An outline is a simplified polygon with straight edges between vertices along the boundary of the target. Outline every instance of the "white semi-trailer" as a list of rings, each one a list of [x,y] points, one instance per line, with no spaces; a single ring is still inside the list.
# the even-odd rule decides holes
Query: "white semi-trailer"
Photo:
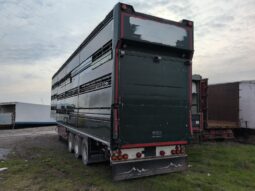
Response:
[[[3,102],[5,103],[0,103],[0,126],[10,127],[14,128],[16,126],[30,126],[47,125],[51,125],[55,124],[55,120],[54,119],[50,117],[50,106],[48,105],[34,104],[29,103],[13,102]]]

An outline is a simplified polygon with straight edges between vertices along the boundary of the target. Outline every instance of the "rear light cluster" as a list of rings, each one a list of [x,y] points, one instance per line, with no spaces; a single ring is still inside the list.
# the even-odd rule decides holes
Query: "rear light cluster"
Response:
[[[171,150],[171,154],[173,155],[178,154],[184,154],[185,152],[184,146],[183,148],[181,145],[176,145],[175,149]]]
[[[137,158],[141,158],[142,157],[142,153],[141,152],[137,152],[136,155]]]
[[[165,151],[162,150],[158,153],[160,153],[160,156],[165,156]]]
[[[127,160],[129,158],[128,154],[124,153],[123,155],[122,152],[120,150],[118,151],[113,152],[112,157],[111,155],[111,160],[115,161],[120,160]]]
[[[147,153],[148,151],[147,155],[150,157],[154,157],[154,155],[151,155],[151,149],[147,151],[146,150],[146,148],[133,148],[131,149],[125,149],[112,151],[111,158],[112,161],[122,161],[135,159],[139,159],[146,158],[146,151]],[[185,154],[185,147],[182,145],[170,145],[172,146],[167,146],[155,147],[156,154],[155,152],[155,157],[162,157],[166,156],[175,155]]]

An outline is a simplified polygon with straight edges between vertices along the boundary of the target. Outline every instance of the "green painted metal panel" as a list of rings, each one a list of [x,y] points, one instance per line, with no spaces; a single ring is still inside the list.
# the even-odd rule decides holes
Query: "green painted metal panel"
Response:
[[[147,53],[135,51],[126,51],[124,56],[120,58],[119,71],[120,69],[120,97],[121,101],[120,108],[120,124],[119,137],[121,145],[126,144],[161,142],[187,140],[189,136],[188,125],[189,118],[188,115],[188,75],[188,66],[184,63],[187,60],[168,56],[160,56],[160,61],[155,61],[155,55],[151,53]]]

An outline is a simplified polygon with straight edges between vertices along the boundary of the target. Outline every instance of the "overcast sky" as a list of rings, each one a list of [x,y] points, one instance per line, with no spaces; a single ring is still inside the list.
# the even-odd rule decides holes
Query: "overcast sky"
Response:
[[[114,0],[100,1],[74,0],[0,0],[0,102],[7,101],[23,101],[27,102],[49,104],[50,98],[51,77],[91,31],[106,15],[113,7],[118,2]],[[181,0],[176,1],[170,0],[130,0],[125,2],[133,5],[136,11],[143,12],[168,19],[178,21],[185,19],[193,20],[195,24],[195,52],[193,62],[193,73],[199,73],[204,77],[209,78],[210,83],[228,82],[233,81],[255,79],[255,0]]]

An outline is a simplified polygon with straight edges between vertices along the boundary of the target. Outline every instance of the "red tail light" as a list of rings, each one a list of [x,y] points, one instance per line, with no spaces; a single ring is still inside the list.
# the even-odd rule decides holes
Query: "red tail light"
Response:
[[[171,150],[171,153],[172,155],[177,154],[184,154],[185,152],[185,147],[184,147],[181,145],[177,145],[176,144],[175,149]]]
[[[117,156],[113,155],[111,158],[113,161],[118,159]]]
[[[122,155],[119,155],[118,158],[118,160],[122,160]]]
[[[137,152],[136,155],[137,158],[141,158],[142,154],[139,152]]]
[[[128,159],[128,154],[125,154],[121,157],[126,160]]]
[[[160,155],[163,156],[165,155],[165,151],[161,150],[163,151],[160,151]]]

